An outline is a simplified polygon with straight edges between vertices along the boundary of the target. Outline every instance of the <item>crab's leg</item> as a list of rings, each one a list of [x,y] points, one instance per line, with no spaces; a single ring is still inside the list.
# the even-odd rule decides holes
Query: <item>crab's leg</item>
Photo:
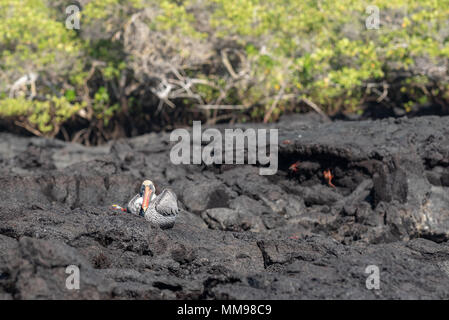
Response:
[[[119,210],[123,212],[128,212],[127,209],[115,204],[114,204],[110,207],[115,210]]]

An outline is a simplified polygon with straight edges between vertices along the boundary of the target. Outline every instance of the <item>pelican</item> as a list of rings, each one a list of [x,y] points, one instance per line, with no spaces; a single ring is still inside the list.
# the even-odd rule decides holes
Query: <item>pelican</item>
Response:
[[[164,229],[173,228],[177,215],[179,211],[177,203],[177,195],[170,189],[164,189],[160,194],[156,196],[156,190],[153,182],[149,180],[145,180],[141,185],[140,192],[129,201],[126,211],[142,216],[153,225]]]

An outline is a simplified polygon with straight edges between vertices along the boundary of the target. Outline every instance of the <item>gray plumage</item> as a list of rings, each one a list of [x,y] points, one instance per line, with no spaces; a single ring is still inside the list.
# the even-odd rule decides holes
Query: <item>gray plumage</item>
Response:
[[[151,194],[149,206],[144,213],[142,206],[143,198],[142,194],[138,194],[131,199],[128,204],[127,209],[131,213],[143,216],[148,221],[154,226],[158,226],[163,229],[171,228],[174,226],[177,215],[179,211],[177,203],[177,195],[170,189],[164,189],[157,197],[154,192]]]

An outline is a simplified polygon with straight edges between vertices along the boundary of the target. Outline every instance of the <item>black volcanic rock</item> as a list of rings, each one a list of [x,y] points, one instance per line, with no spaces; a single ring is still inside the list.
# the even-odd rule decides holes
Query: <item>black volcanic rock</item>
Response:
[[[173,165],[170,161],[169,134],[152,134],[115,141],[103,146],[89,147],[41,138],[24,138],[0,132],[0,299],[123,299],[313,299],[317,298],[386,299],[449,299],[449,117],[404,118],[354,122],[323,122],[311,116],[294,116],[266,127],[279,129],[279,170],[274,176],[259,176],[259,167],[251,165]],[[143,218],[109,209],[112,203],[125,205],[145,177],[155,181],[158,191],[170,186],[178,195],[181,212],[173,229],[161,230],[149,226]],[[72,264],[80,268],[81,290],[68,290],[66,268]],[[367,290],[365,283],[367,278],[366,267],[377,265],[380,271],[380,290]],[[328,184],[323,173],[330,169],[335,187]],[[289,169],[292,164],[298,162],[297,170]],[[244,130],[254,125],[237,125]]]

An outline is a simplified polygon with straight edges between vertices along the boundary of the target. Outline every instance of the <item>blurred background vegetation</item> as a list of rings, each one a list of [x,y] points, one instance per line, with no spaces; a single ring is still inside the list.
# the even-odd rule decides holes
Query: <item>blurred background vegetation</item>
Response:
[[[447,113],[449,98],[449,0],[376,0],[366,1],[338,0],[85,0],[73,1],[51,0],[0,0],[0,122],[3,129],[65,139],[87,144],[97,144],[115,138],[140,134],[150,131],[165,130],[190,123],[191,119],[200,119],[212,124],[217,122],[274,121],[285,113],[312,110],[329,115],[364,115],[368,116],[413,114],[429,109]],[[72,3],[80,8],[80,30],[66,29],[66,8]],[[365,23],[370,14],[366,8],[371,5],[378,6],[380,15],[380,29],[367,29]]]

